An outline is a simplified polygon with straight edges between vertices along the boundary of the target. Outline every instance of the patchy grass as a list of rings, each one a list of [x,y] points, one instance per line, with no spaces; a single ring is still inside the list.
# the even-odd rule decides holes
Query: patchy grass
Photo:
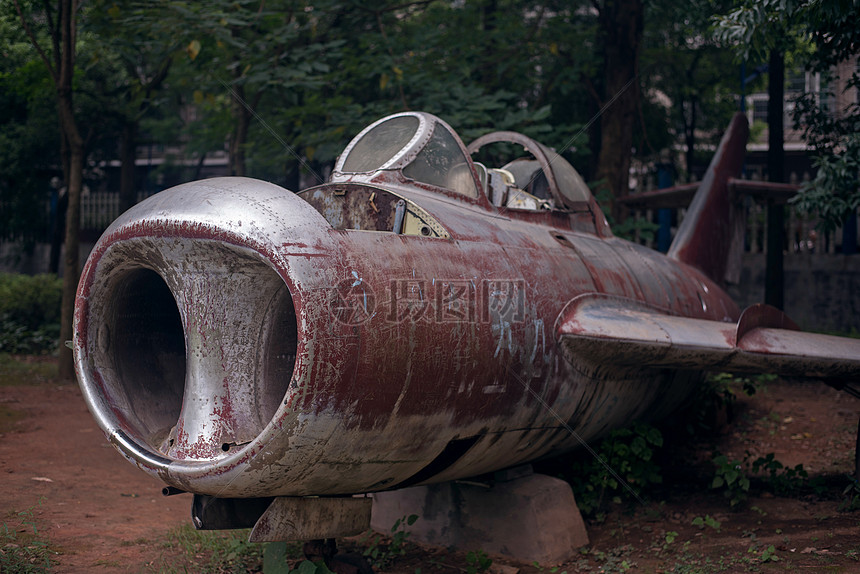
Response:
[[[161,573],[178,573],[193,572],[203,574],[215,574],[259,572],[262,568],[265,545],[248,542],[249,530],[216,531],[197,531],[189,524],[170,529],[160,541],[162,553],[159,558],[148,565],[149,571]],[[294,555],[300,556],[300,547],[296,544]]]
[[[32,385],[55,382],[58,376],[57,362],[54,358],[42,356],[23,356],[4,354],[0,354],[0,386]]]
[[[51,568],[51,557],[54,553],[49,550],[47,542],[37,533],[31,533],[27,532],[19,533],[11,526],[4,523],[0,528],[0,571],[5,574],[34,573],[49,572]]]
[[[34,519],[33,508],[23,511],[10,513],[11,519],[0,524],[0,572],[7,574],[24,574],[49,572],[52,566],[51,557],[57,553],[50,549],[47,541],[38,530]]]
[[[0,404],[0,434],[8,432],[14,429],[17,423],[25,417],[25,413],[14,409],[5,404]]]

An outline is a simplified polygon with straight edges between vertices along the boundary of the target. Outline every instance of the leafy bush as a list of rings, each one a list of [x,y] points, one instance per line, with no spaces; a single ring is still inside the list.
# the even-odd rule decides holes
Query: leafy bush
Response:
[[[384,568],[390,565],[399,556],[405,555],[406,551],[406,542],[411,533],[407,529],[408,526],[412,526],[420,516],[412,514],[396,520],[390,531],[391,531],[390,542],[386,549],[383,544],[383,538],[377,535],[373,535],[369,532],[362,540],[362,544],[367,542],[368,546],[363,554],[375,567]]]
[[[730,506],[734,507],[741,503],[746,501],[750,486],[750,481],[744,472],[744,468],[748,462],[748,456],[744,458],[744,461],[730,460],[724,455],[719,455],[714,458],[713,462],[716,467],[714,478],[711,485],[712,489],[722,489],[724,496],[730,501]]]
[[[655,452],[663,445],[663,437],[659,430],[648,424],[638,423],[629,428],[615,430],[594,449],[600,460],[585,452],[573,463],[568,480],[571,484],[578,506],[583,513],[600,517],[600,511],[608,500],[620,504],[624,499],[637,497],[650,486],[662,483],[661,467],[654,459]]]
[[[724,496],[730,501],[730,506],[735,507],[747,500],[751,484],[750,475],[766,475],[765,481],[768,487],[778,495],[785,496],[797,493],[806,485],[813,486],[806,471],[801,463],[792,468],[784,466],[781,462],[776,459],[774,453],[768,453],[753,460],[750,452],[746,451],[743,460],[730,460],[724,455],[718,453],[712,461],[716,468],[711,488],[723,491]]]
[[[777,379],[774,375],[762,374],[746,377],[742,377],[726,373],[715,373],[708,376],[707,384],[701,386],[686,406],[670,419],[668,424],[676,428],[677,432],[673,433],[677,438],[687,441],[691,440],[696,441],[712,436],[733,419],[737,401],[742,395],[751,396]]]
[[[46,274],[32,276],[16,274],[0,274],[0,352],[23,354],[36,354],[49,352],[55,349],[59,339],[62,290],[62,281],[55,276]]]

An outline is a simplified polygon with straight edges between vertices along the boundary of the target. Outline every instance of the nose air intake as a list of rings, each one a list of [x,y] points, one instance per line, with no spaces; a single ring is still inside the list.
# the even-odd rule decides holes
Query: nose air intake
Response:
[[[91,359],[93,379],[101,382],[97,404],[98,415],[140,454],[149,452],[153,459],[171,461],[217,460],[255,439],[274,417],[285,396],[294,368],[298,344],[296,316],[291,295],[282,278],[255,253],[243,248],[202,240],[178,244],[171,239],[146,237],[115,244],[101,259],[101,281],[95,284],[91,299],[102,303],[89,309],[89,336],[85,343]]]
[[[160,442],[158,437],[166,434],[178,419],[181,410],[186,369],[185,344],[181,317],[170,289],[157,273],[149,269],[141,268],[129,272],[117,282],[116,297],[107,304],[113,307],[105,316],[105,321],[99,330],[99,344],[107,363],[113,365],[116,378],[108,383],[120,385],[140,425],[139,433],[149,438],[148,445],[151,449]]]

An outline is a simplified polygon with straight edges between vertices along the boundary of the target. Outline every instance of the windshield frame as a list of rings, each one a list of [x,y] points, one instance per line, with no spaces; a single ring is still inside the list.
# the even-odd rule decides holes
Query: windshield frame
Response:
[[[431,122],[423,113],[405,112],[384,117],[367,126],[352,139],[337,160],[333,172],[344,175],[368,174],[395,169],[401,169],[412,161],[404,162],[406,158],[414,158],[421,149],[425,146],[432,136]],[[366,136],[382,124],[401,117],[412,117],[418,119],[418,126],[409,141],[380,166],[367,171],[344,171],[344,167],[355,148],[360,142],[364,142]]]
[[[394,114],[380,119],[365,128],[351,140],[337,160],[330,179],[332,183],[352,181],[361,181],[381,183],[380,178],[387,180],[397,179],[400,184],[412,185],[427,190],[438,190],[442,193],[474,202],[484,203],[481,199],[485,197],[484,188],[478,176],[476,168],[464,143],[455,130],[440,118],[428,113],[411,111]],[[409,177],[403,172],[418,158],[433,139],[437,129],[445,130],[453,139],[471,179],[468,192]],[[411,139],[379,167],[364,172],[345,171],[344,168],[357,145],[372,131],[384,123],[400,117],[412,117],[417,119],[419,124]]]

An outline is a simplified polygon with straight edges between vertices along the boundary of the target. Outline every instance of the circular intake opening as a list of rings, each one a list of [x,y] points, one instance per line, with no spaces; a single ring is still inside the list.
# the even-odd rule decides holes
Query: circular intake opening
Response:
[[[186,370],[185,340],[182,320],[172,292],[160,275],[150,269],[135,269],[117,279],[114,297],[109,299],[105,321],[100,330],[98,346],[117,376],[110,378],[121,385],[118,395],[126,400],[128,407],[144,427],[140,430],[151,447],[156,450],[178,419],[181,410]]]
[[[263,427],[270,421],[283,401],[289,387],[296,363],[298,343],[297,322],[294,304],[290,292],[281,282],[270,304],[264,325],[266,343],[261,349],[263,356],[263,378],[265,384],[258,398],[258,412],[260,423]]]
[[[90,322],[88,348],[98,387],[97,391],[108,427],[120,429],[138,448],[176,461],[222,458],[254,440],[272,421],[284,401],[296,364],[299,343],[296,311],[289,287],[275,270],[251,253],[212,243],[198,243],[185,248],[205,271],[205,281],[183,269],[154,270],[148,266],[127,262],[105,270],[89,298]],[[157,259],[139,248],[133,257]],[[165,261],[181,259],[168,251]]]

